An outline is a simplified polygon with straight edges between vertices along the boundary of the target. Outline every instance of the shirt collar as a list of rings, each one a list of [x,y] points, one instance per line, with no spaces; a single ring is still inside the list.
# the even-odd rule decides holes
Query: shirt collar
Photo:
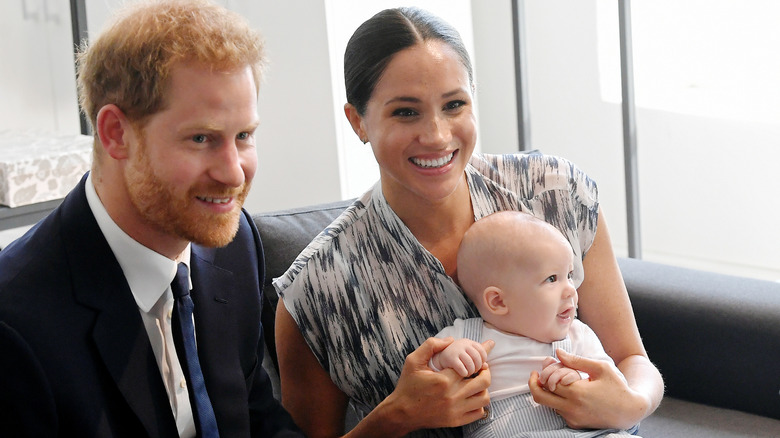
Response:
[[[93,185],[90,172],[86,182],[86,195],[89,206],[101,230],[116,258],[124,274],[138,307],[145,312],[149,311],[169,287],[177,271],[177,261],[172,260],[144,246],[125,233],[112,219],[99,198]],[[190,265],[191,245],[187,244],[180,261],[186,264],[189,272]]]

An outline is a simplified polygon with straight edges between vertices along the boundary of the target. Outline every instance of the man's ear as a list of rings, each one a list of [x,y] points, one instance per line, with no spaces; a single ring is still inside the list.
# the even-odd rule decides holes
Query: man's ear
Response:
[[[367,140],[367,135],[363,127],[362,121],[362,117],[355,106],[347,102],[344,106],[344,111],[347,118],[353,130],[364,144]]]
[[[504,292],[503,290],[495,286],[489,286],[483,290],[483,299],[487,310],[495,315],[503,315],[507,314],[509,310],[505,303],[503,298]]]
[[[117,160],[126,159],[128,155],[125,133],[133,134],[131,125],[128,119],[120,108],[113,104],[109,104],[104,106],[99,110],[96,121],[96,129],[98,137],[104,150],[108,155]]]

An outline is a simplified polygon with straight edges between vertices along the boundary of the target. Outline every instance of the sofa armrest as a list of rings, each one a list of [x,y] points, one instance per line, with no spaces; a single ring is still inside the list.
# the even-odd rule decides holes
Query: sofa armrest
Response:
[[[667,395],[709,405],[739,410],[780,420],[780,283],[705,272],[632,259],[618,259],[631,300],[639,329],[650,358],[658,367],[663,375],[667,388]]]

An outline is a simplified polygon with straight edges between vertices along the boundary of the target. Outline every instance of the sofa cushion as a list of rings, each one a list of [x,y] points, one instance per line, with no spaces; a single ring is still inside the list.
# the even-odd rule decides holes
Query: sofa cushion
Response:
[[[632,259],[620,259],[619,263],[631,299],[639,329],[649,356],[664,376],[668,396],[780,419],[780,315],[780,283],[713,273]]]
[[[667,396],[663,400],[661,405],[652,415],[641,422],[638,435],[648,438],[654,437],[673,438],[713,438],[780,437],[780,420],[778,420],[738,411],[708,406]]]

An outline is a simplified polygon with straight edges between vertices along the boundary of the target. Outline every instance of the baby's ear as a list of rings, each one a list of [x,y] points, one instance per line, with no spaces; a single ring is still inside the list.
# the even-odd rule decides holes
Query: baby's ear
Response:
[[[486,309],[486,310],[495,315],[505,315],[509,310],[505,303],[503,298],[504,292],[503,290],[495,286],[488,286],[483,292],[483,297]]]

